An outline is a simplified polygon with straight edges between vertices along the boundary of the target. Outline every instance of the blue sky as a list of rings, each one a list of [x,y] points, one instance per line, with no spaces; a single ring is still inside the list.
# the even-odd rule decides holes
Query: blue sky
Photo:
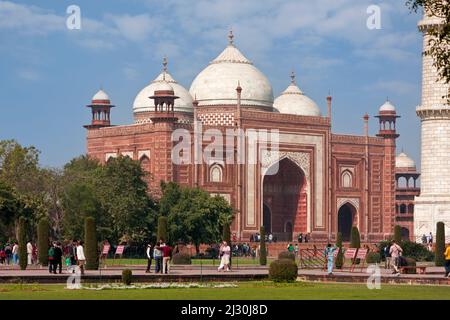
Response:
[[[402,0],[377,1],[373,0],[165,0],[113,0],[108,1],[76,0],[0,1],[0,139],[16,139],[22,144],[35,146],[42,151],[41,163],[46,166],[61,166],[72,158],[85,152],[85,129],[81,126],[90,122],[90,112],[85,106],[101,85],[117,107],[112,112],[113,124],[132,124],[132,103],[137,93],[160,73],[163,54],[169,58],[169,70],[176,80],[188,88],[196,75],[223,50],[227,43],[226,35],[231,26],[235,35],[235,44],[270,80],[276,97],[289,83],[292,68],[297,72],[297,82],[301,89],[321,107],[322,113],[326,114],[326,96],[330,90],[333,97],[333,133],[363,134],[362,116],[367,112],[371,116],[370,132],[375,135],[378,125],[374,117],[388,96],[401,116],[397,127],[401,136],[398,141],[398,150],[402,148],[419,163],[420,157],[420,123],[415,114],[415,107],[420,104],[421,60],[422,38],[416,27],[419,16],[409,12]],[[66,29],[67,7],[73,4],[80,6],[82,22],[81,30]],[[366,25],[368,6],[373,4],[381,6],[381,30],[369,30]]]

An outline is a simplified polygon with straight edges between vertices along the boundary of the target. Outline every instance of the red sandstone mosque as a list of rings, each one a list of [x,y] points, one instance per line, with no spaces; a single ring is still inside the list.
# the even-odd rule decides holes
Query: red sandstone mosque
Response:
[[[361,135],[346,135],[333,133],[331,123],[332,97],[327,97],[327,114],[322,115],[318,105],[304,94],[297,85],[293,73],[288,88],[275,99],[270,82],[237,48],[230,32],[228,45],[194,80],[189,91],[179,84],[167,70],[167,59],[160,75],[137,94],[133,106],[134,124],[114,126],[110,124],[110,110],[113,106],[107,94],[101,90],[95,94],[89,107],[92,111],[92,122],[87,126],[87,153],[105,163],[109,158],[124,155],[140,161],[145,171],[149,172],[149,189],[158,192],[160,180],[173,181],[185,186],[199,187],[215,195],[222,195],[236,209],[232,229],[238,239],[246,241],[263,226],[280,240],[290,240],[300,234],[309,234],[312,241],[334,240],[339,231],[345,240],[349,241],[351,226],[358,226],[362,241],[370,242],[381,240],[392,234],[394,225],[400,224],[405,238],[413,237],[414,198],[421,192],[416,183],[419,176],[413,160],[403,153],[396,157],[396,122],[399,117],[393,104],[388,101],[379,108],[377,115],[379,130],[377,136],[368,136],[369,115],[364,116],[365,133]],[[223,146],[222,152],[213,151],[203,163],[189,162],[174,164],[172,151],[179,141],[172,136],[175,131],[181,129],[189,133],[191,141],[188,145],[192,152],[184,155],[190,161],[196,152],[194,127],[200,123],[204,132],[210,129],[219,134],[231,129],[268,131],[277,130],[277,150],[273,152],[266,140],[253,141],[246,134],[240,142],[256,154],[257,162],[228,163],[223,153],[234,154],[237,147],[226,145],[225,140],[215,141]],[[199,148],[201,152],[208,148],[209,135],[205,135]],[[268,174],[275,165],[278,170]]]

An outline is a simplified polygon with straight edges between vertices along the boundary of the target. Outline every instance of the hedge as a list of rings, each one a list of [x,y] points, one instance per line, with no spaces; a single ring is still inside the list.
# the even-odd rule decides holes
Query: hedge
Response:
[[[38,257],[39,263],[43,266],[48,266],[48,261],[49,239],[49,223],[47,218],[42,218],[39,222],[37,228],[37,233]]]
[[[98,270],[98,248],[96,231],[95,220],[93,217],[86,217],[85,220],[85,244],[86,268],[88,270]]]
[[[438,222],[436,226],[436,233],[435,254],[435,265],[438,266],[444,266],[445,262],[444,256],[445,248],[445,227],[443,222]]]
[[[126,269],[122,271],[122,280],[123,284],[128,285],[126,286],[131,285],[132,281],[132,271],[130,269]]]
[[[270,265],[269,270],[269,277],[272,281],[277,282],[292,282],[296,280],[298,275],[298,266],[293,260],[289,259],[281,259],[273,261]]]
[[[342,242],[342,233],[338,231],[337,236],[336,245],[339,250],[338,254],[337,255],[335,265],[337,269],[342,269],[342,267],[344,264],[344,258]]]
[[[26,225],[26,221],[24,217],[20,217],[19,220],[18,236],[19,254],[19,263],[21,270],[25,270],[27,266],[27,244]]]
[[[264,226],[261,226],[260,229],[260,265],[266,265],[267,263],[267,253],[265,239],[265,231]]]
[[[162,239],[162,240],[166,242],[168,241],[167,230],[167,217],[163,216],[160,216],[158,219],[157,238],[157,242]]]

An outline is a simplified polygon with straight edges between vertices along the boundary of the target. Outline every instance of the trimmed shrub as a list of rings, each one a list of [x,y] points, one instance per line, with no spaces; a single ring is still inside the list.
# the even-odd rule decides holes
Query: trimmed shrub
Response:
[[[27,245],[26,225],[26,221],[24,217],[20,217],[19,219],[18,234],[19,255],[19,263],[21,270],[25,270],[27,266],[27,249],[26,245]]]
[[[158,218],[157,237],[157,241],[159,241],[161,239],[166,242],[168,241],[167,230],[167,217],[163,216],[161,216]]]
[[[191,265],[191,257],[189,254],[185,253],[177,253],[172,256],[172,263],[175,265]]]
[[[351,230],[350,247],[351,248],[360,248],[360,234],[358,228],[355,226],[353,226]]]
[[[281,259],[273,261],[270,265],[269,270],[269,277],[272,281],[277,282],[291,282],[297,280],[298,270],[298,266],[293,260],[289,259]]]
[[[415,268],[416,264],[416,260],[412,258],[404,257],[405,263],[406,261],[406,266],[414,266]],[[408,269],[404,272],[407,274],[414,274],[416,273],[416,269]]]
[[[85,245],[86,267],[87,270],[98,270],[98,251],[97,253],[98,248],[96,232],[95,219],[92,217],[86,217],[85,220]]]
[[[260,229],[260,265],[266,265],[267,263],[267,253],[265,239],[265,231],[264,226],[261,226]]]
[[[401,227],[402,226],[396,225],[394,227],[394,240],[395,240],[397,244],[401,245],[402,244]]]
[[[127,286],[131,285],[132,281],[132,271],[129,269],[124,269],[122,272],[122,280],[123,284],[127,285]]]
[[[430,251],[422,244],[409,241],[405,241],[403,242],[402,242],[401,246],[403,250],[403,256],[415,259],[417,261],[433,261],[434,259],[434,253]]]
[[[380,263],[381,261],[381,257],[380,253],[374,252],[369,252],[366,258],[366,262],[371,264],[376,263]]]
[[[445,261],[444,257],[445,247],[445,230],[444,223],[442,222],[438,222],[436,226],[436,233],[435,254],[435,265],[438,266],[444,266]]]
[[[279,253],[278,258],[279,260],[284,259],[290,259],[294,261],[295,261],[295,254],[291,252],[287,251],[283,251]]]
[[[342,243],[342,233],[340,232],[337,233],[336,245],[339,249],[339,251],[337,255],[335,263],[336,269],[342,269],[342,267],[344,264],[344,257]]]
[[[351,230],[350,247],[351,248],[360,248],[360,234],[358,228],[355,226],[353,226]],[[360,263],[360,259],[355,259],[355,264],[359,264]]]
[[[38,237],[37,241],[38,259],[41,266],[48,266],[48,261],[49,239],[49,223],[47,218],[42,218],[39,222],[37,228],[37,237]]]

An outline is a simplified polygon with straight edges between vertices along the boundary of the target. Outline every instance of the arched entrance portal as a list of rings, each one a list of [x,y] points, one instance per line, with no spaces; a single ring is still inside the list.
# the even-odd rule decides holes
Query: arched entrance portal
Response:
[[[340,208],[338,212],[338,230],[342,235],[342,240],[345,241],[350,241],[351,231],[356,213],[356,210],[351,204],[347,203],[340,207]]]
[[[304,173],[298,165],[288,158],[284,158],[278,164],[278,171],[274,174],[264,176],[263,185],[263,224],[265,227],[270,225],[270,230],[278,241],[290,241],[295,233],[307,233],[307,198],[306,187],[307,185]],[[269,172],[274,168],[272,167]]]

